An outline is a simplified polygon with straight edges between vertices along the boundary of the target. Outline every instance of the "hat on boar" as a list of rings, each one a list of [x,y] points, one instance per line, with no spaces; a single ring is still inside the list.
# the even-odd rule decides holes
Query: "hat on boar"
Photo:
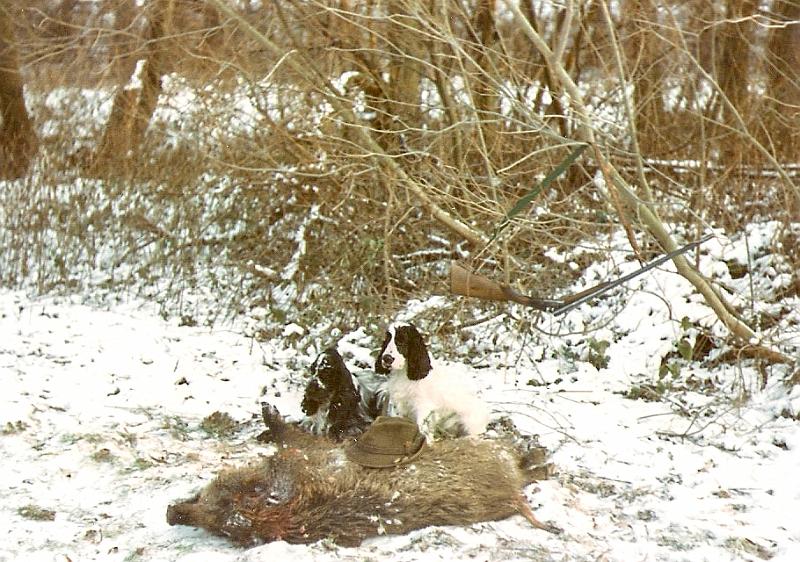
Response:
[[[347,457],[352,461],[363,466],[371,468],[386,468],[405,464],[415,459],[421,454],[426,442],[417,425],[411,420],[400,417],[379,416],[367,430],[350,446],[345,449]]]

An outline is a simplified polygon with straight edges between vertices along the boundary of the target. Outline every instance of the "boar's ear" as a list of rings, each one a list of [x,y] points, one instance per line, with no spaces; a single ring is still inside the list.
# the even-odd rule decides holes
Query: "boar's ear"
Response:
[[[256,438],[259,442],[270,443],[274,443],[281,442],[285,437],[288,429],[287,424],[283,419],[277,408],[266,402],[261,402],[262,412],[262,419],[266,429],[259,434]]]

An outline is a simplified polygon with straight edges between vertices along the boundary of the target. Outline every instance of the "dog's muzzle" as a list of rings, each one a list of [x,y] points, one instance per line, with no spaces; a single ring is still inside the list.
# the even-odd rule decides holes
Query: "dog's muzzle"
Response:
[[[394,362],[394,358],[392,355],[388,354],[384,354],[381,358],[381,362],[382,366],[386,369],[390,369],[392,366]]]

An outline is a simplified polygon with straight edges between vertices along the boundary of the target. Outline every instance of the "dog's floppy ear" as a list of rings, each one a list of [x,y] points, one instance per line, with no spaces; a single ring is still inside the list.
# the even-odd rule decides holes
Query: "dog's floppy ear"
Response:
[[[357,404],[358,398],[358,392],[354,383],[354,379],[352,374],[347,367],[343,358],[335,348],[331,348],[326,351],[329,362],[327,371],[327,381],[322,381],[327,387],[333,389],[335,394],[342,396],[346,395],[352,397]]]
[[[315,363],[314,367],[314,372],[321,383],[327,388],[332,391],[336,388],[346,388],[352,386],[352,375],[346,365],[343,358],[335,347],[329,347],[322,352]]]
[[[407,378],[410,380],[419,380],[427,376],[432,367],[427,348],[423,338],[417,329],[409,324],[407,332]]]
[[[375,373],[383,375],[388,375],[390,371],[389,368],[383,366],[381,359],[391,339],[391,334],[387,329],[383,343],[377,355],[375,363]]]
[[[345,363],[343,358],[336,348],[329,348],[327,351],[329,355],[331,366],[338,374],[341,382],[346,382],[352,384],[352,375]]]

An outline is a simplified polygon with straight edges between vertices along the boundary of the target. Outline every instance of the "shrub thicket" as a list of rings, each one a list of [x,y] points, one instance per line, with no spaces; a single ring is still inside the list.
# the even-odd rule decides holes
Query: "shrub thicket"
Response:
[[[502,1],[432,2],[401,0],[380,3],[333,0],[228,3],[257,33],[208,2],[175,0],[80,2],[7,2],[2,9],[11,25],[1,40],[14,45],[40,147],[27,175],[0,188],[0,246],[5,257],[4,284],[35,282],[40,291],[86,284],[142,286],[169,302],[197,285],[212,289],[227,313],[258,304],[287,320],[349,322],[383,316],[409,299],[445,292],[446,267],[451,258],[467,259],[480,271],[520,282],[529,292],[556,293],[580,273],[551,258],[592,240],[593,249],[575,260],[582,264],[602,255],[600,241],[624,227],[648,250],[648,237],[620,203],[597,188],[604,176],[590,150],[489,245],[452,227],[455,220],[488,237],[519,198],[527,194],[573,150],[576,137],[576,107]],[[793,219],[800,210],[797,155],[800,151],[799,4],[788,0],[655,3],[626,0],[607,18],[599,1],[521,3],[527,21],[549,43],[564,70],[581,88],[601,151],[629,183],[649,192],[661,218],[689,238],[712,225],[734,235],[755,219],[783,221],[773,246],[800,269]]]

